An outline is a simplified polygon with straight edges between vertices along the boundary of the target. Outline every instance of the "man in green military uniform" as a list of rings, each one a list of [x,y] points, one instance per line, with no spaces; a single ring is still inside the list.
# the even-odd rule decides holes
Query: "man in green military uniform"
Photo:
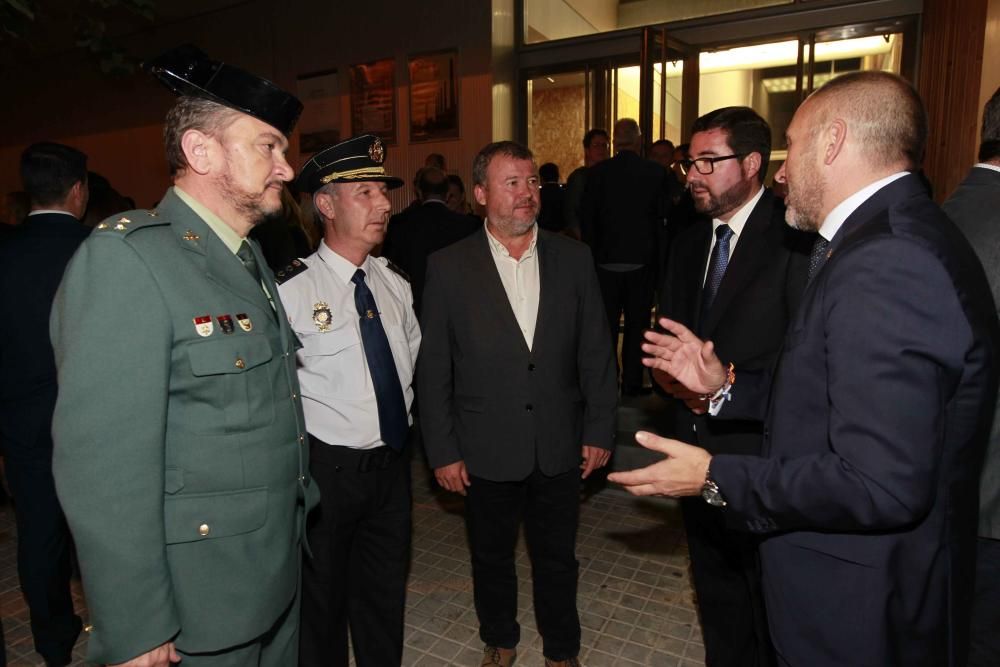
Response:
[[[302,103],[265,80],[209,59],[194,47],[182,47],[156,58],[147,67],[181,97],[167,116],[165,132],[167,156],[174,182],[155,210],[126,212],[102,222],[70,263],[54,305],[51,326],[60,390],[54,418],[54,470],[57,488],[76,542],[92,624],[88,658],[98,663],[161,667],[183,658],[184,665],[296,665],[300,544],[304,515],[319,497],[308,476],[308,452],[295,367],[295,339],[259,247],[245,238],[255,224],[279,211],[281,187],[294,175],[283,154]]]

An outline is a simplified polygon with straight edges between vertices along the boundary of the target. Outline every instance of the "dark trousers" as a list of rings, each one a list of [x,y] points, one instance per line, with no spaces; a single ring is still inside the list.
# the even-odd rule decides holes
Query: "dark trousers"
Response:
[[[467,491],[466,516],[472,563],[475,605],[480,625],[480,637],[486,645],[508,648],[517,647],[521,630],[517,621],[517,578],[515,570],[515,549],[520,523],[524,521],[526,542],[532,567],[533,598],[538,630],[543,639],[543,655],[551,660],[565,660],[577,656],[580,648],[581,629],[576,604],[578,564],[574,553],[579,514],[580,473],[576,469],[553,477],[547,477],[537,470],[526,479],[514,482],[495,482],[473,476]]]
[[[725,524],[725,513],[696,497],[682,499],[681,504],[687,535],[693,577],[708,667],[772,667],[775,663],[774,653],[769,636],[761,586],[757,540],[751,535],[728,529]]]
[[[971,640],[968,667],[995,667],[1000,664],[1000,540],[979,537],[977,541],[977,558],[975,586],[972,610]]]
[[[52,471],[51,411],[55,400],[54,394],[45,406],[27,401],[7,405],[3,420],[3,449],[7,482],[13,496],[18,537],[17,556],[20,585],[29,608],[31,629],[36,651],[50,664],[70,664],[72,657],[72,650],[82,627],[82,621],[74,612],[70,588],[72,547],[67,523],[58,501]],[[7,429],[17,419],[17,433]],[[37,432],[28,434],[27,428],[32,425]]]
[[[409,457],[406,452],[398,454],[383,446],[377,450],[360,450],[328,445],[310,435],[310,471],[321,492],[321,504],[308,518],[308,540],[313,556],[304,558],[303,568],[299,666],[308,667],[348,667],[348,625],[357,667],[388,667],[401,665],[402,653],[406,581],[410,556],[411,532],[411,490]]]
[[[624,312],[624,329],[622,333],[621,374],[621,385],[623,392],[634,392],[642,388],[645,367],[641,364],[643,332],[650,327],[650,316],[654,290],[655,270],[648,265],[639,269],[621,272],[612,271],[598,267],[597,272],[601,291],[606,310],[613,345],[617,345],[620,319]]]

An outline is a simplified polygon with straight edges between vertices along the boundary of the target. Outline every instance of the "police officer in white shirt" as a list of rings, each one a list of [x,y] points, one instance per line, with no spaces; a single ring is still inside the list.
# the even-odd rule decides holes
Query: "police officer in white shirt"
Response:
[[[315,208],[323,223],[324,239],[316,253],[278,273],[280,295],[302,347],[298,352],[299,374],[306,425],[310,436],[311,472],[321,491],[321,507],[311,515],[307,533],[313,556],[303,563],[300,666],[348,667],[348,625],[357,667],[401,665],[404,605],[411,532],[411,494],[408,448],[413,371],[421,338],[407,278],[387,260],[368,255],[384,239],[390,207],[386,192],[404,183],[384,173],[385,148],[379,138],[364,134],[328,148],[313,156],[302,169],[298,182],[301,191],[312,192]]]

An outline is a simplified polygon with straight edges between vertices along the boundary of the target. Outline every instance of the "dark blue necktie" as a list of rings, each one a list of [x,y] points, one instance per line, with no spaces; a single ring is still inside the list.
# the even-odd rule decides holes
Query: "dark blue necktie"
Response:
[[[375,390],[381,438],[388,445],[397,451],[402,449],[405,443],[408,431],[408,421],[403,393],[391,349],[372,294],[365,282],[365,272],[358,268],[351,280],[355,284],[354,299],[360,318],[360,331],[365,354]]]
[[[710,308],[719,288],[727,267],[730,253],[729,243],[734,231],[727,224],[723,224],[715,229],[716,242],[712,251],[703,291],[702,314],[702,320]]]
[[[808,271],[808,280],[811,280],[824,262],[829,242],[821,236],[817,235],[811,252]]]

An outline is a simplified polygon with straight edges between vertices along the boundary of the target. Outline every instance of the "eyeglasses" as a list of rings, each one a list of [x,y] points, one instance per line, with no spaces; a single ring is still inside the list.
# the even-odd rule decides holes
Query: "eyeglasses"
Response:
[[[689,174],[693,165],[701,175],[709,175],[713,173],[715,163],[732,159],[740,159],[747,154],[732,154],[732,155],[713,157],[703,157],[692,160],[687,158],[678,162],[685,175]]]

